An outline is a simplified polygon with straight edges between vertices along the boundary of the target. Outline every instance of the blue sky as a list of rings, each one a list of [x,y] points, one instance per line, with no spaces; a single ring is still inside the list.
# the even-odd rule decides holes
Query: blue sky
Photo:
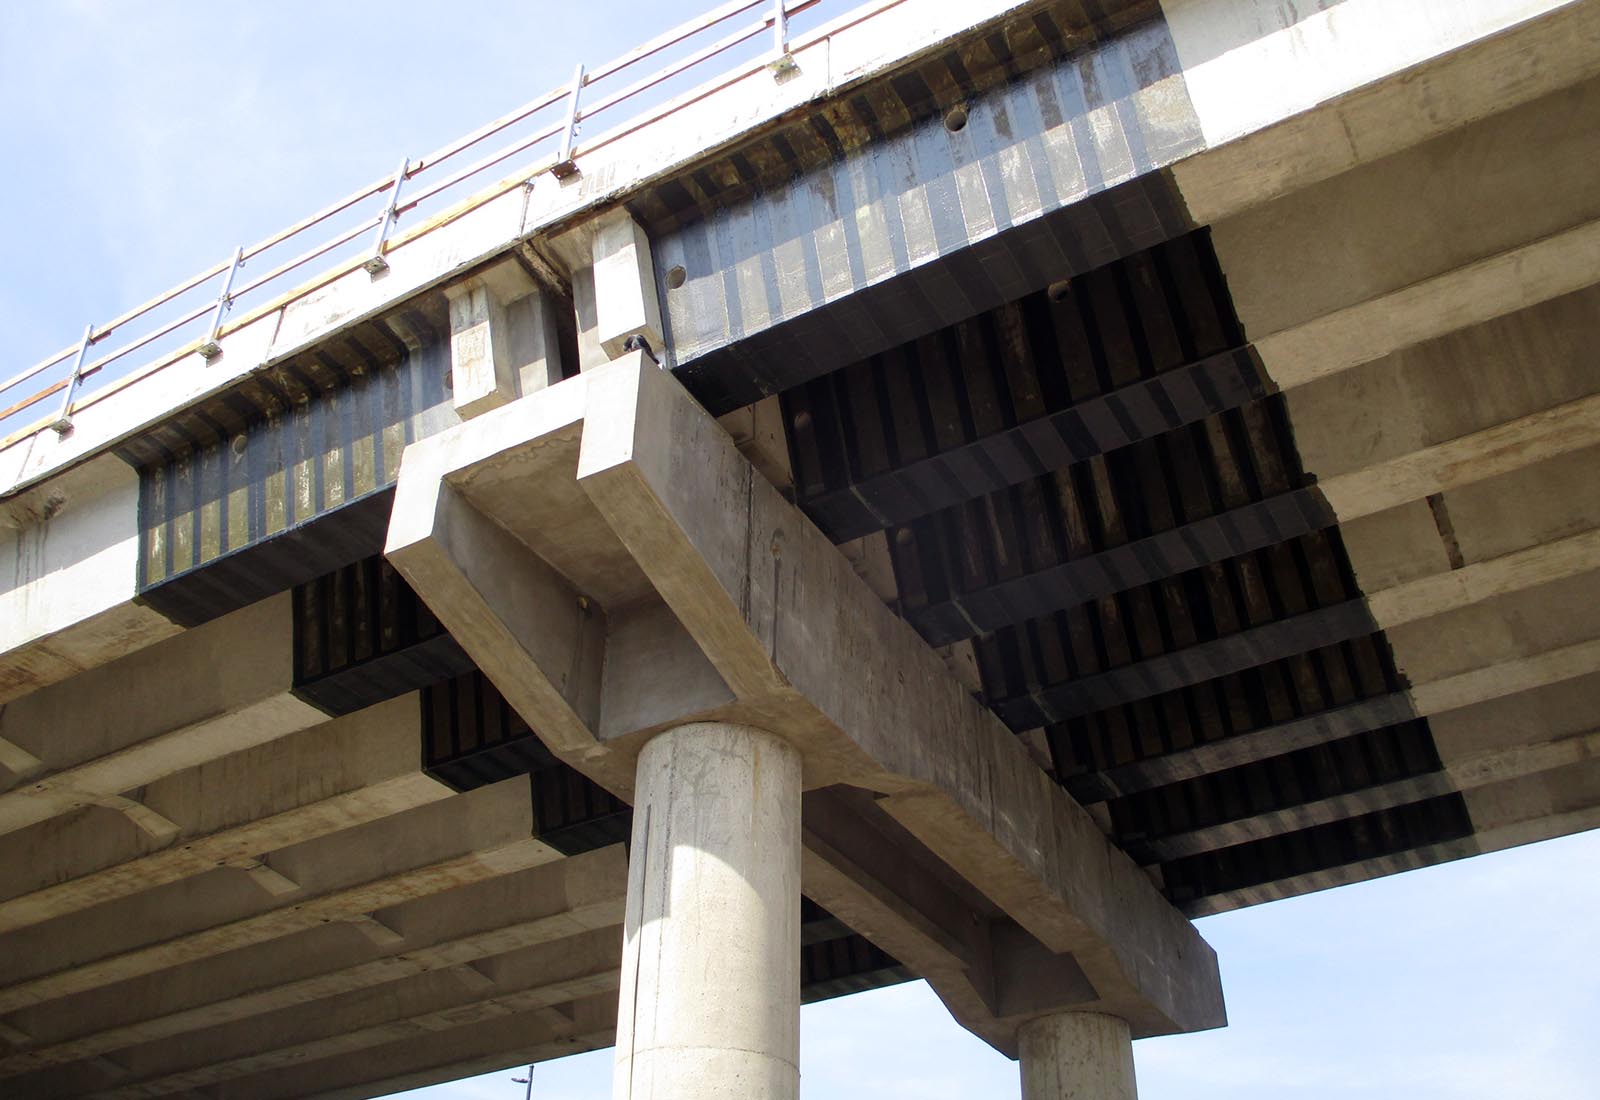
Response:
[[[1589,833],[1204,919],[1198,925],[1220,955],[1231,1023],[1227,1030],[1137,1042],[1134,1049],[1142,1100],[1593,1100],[1599,1078],[1600,958],[1600,835]],[[1017,1067],[954,1024],[927,986],[918,983],[804,1007],[802,1011],[802,1095],[808,1100],[989,1100],[1018,1096]],[[609,1050],[540,1065],[534,1094],[544,1100],[605,1100],[609,1095]],[[518,1088],[504,1073],[405,1095],[440,1100],[516,1100]]]
[[[606,60],[699,8],[624,0],[425,3],[279,0],[269,3],[133,0],[18,0],[0,7],[0,131],[7,164],[0,181],[7,221],[0,235],[0,324],[8,336],[1,378],[74,340],[88,320],[104,320],[334,199],[566,80],[576,59]],[[1224,1031],[1136,1044],[1144,1100],[1367,1098],[1592,1100],[1600,1080],[1600,875],[1600,834],[1585,835],[1203,920],[1200,928],[1220,953],[1233,1026]],[[871,1096],[935,1099],[1016,1096],[1016,1067],[959,1029],[919,983],[806,1008],[803,1014],[803,1091],[808,1100]],[[535,1094],[547,1100],[599,1100],[609,1095],[609,1051],[540,1066]],[[504,1073],[414,1094],[444,1100],[521,1097]]]

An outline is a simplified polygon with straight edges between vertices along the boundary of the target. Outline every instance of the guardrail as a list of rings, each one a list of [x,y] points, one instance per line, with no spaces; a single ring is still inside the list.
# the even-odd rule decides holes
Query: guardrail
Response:
[[[87,380],[109,381],[109,368],[137,351],[154,348],[157,358],[120,382],[134,381],[198,351],[208,362],[219,354],[222,333],[310,293],[361,265],[376,276],[387,268],[385,253],[398,220],[482,178],[489,170],[550,143],[552,155],[523,174],[472,195],[459,205],[468,210],[548,171],[560,179],[577,171],[575,156],[600,147],[766,65],[780,71],[790,66],[790,20],[824,0],[731,0],[592,70],[579,63],[570,81],[424,157],[403,159],[396,171],[255,244],[234,249],[229,258],[106,323],[88,325],[78,341],[0,383],[0,429],[21,421],[23,413],[56,397],[56,411],[0,438],[0,449],[47,429],[70,432],[74,407],[87,393]],[[715,86],[652,108],[580,148],[576,141],[582,123],[663,85],[718,56],[765,35],[771,35],[772,47]],[[224,325],[235,306],[248,299],[265,300],[265,292],[315,260],[349,248],[334,267]],[[658,69],[596,99],[586,99],[586,90],[676,46],[695,47]],[[441,168],[494,138],[510,134],[512,140],[445,175]],[[304,247],[312,229],[342,223],[334,235]],[[119,333],[131,337],[98,357],[95,350]],[[12,401],[6,395],[32,381],[38,388]],[[249,279],[245,270],[253,264],[273,264],[264,273]],[[898,5],[905,0],[881,0],[869,5],[873,12]],[[730,29],[725,24],[756,9],[766,10]],[[541,121],[541,115],[560,109],[555,121]],[[351,246],[365,239],[370,242],[357,252]],[[382,208],[361,217],[378,200]],[[293,246],[304,246],[301,252],[285,256]]]

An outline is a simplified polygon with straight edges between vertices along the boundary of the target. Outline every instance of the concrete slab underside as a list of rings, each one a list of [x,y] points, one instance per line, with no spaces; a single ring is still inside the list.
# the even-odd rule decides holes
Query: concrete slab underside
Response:
[[[1600,651],[1596,385],[1585,354],[1595,339],[1594,147],[1600,4],[1460,4],[1390,70],[1366,70],[1380,9],[1358,0],[1303,18],[1264,0],[1219,38],[1205,25],[1226,3],[1192,0],[1125,38],[1091,37],[1048,86],[1110,74],[1099,145],[1073,134],[1080,159],[1183,121],[1104,191],[1039,188],[1060,167],[1035,77],[975,97],[965,139],[908,120],[908,164],[946,140],[955,159],[903,193],[843,160],[831,169],[865,234],[834,242],[850,287],[816,285],[783,251],[784,196],[727,194],[698,213],[664,209],[660,181],[627,202],[658,237],[657,284],[692,393],[714,407],[781,390],[731,442],[671,381],[637,359],[594,370],[451,431],[440,339],[412,350],[431,373],[391,530],[393,560],[558,758],[628,799],[640,744],[686,716],[743,722],[782,733],[806,752],[802,879],[807,894],[937,989],[963,1024],[1010,1051],[1020,1022],[1069,1006],[1113,1013],[1144,1034],[1220,1023],[1214,959],[1176,914],[1214,912],[1600,825]],[[360,1096],[613,1041],[625,862],[619,847],[566,857],[541,840],[524,777],[454,795],[418,764],[423,704],[407,694],[328,723],[299,690],[283,593],[186,632],[138,601],[135,482],[94,462],[8,503],[19,569],[0,714],[0,955],[0,1079],[26,1096]],[[1276,114],[1239,94],[1292,47],[1352,59]],[[273,588],[232,590],[238,560],[192,579],[183,607],[235,608]],[[357,524],[326,517],[333,561],[377,553],[387,498]],[[941,186],[973,200],[925,240],[908,229]],[[1129,238],[1088,262],[1061,252],[1062,233],[1091,225]],[[207,692],[165,690],[161,668],[223,669]],[[987,257],[990,265],[964,298],[928,296]],[[36,582],[100,573],[73,594]],[[690,266],[687,289],[668,291],[668,268]],[[1143,238],[1116,220],[1154,213]],[[443,294],[412,305],[441,319]]]

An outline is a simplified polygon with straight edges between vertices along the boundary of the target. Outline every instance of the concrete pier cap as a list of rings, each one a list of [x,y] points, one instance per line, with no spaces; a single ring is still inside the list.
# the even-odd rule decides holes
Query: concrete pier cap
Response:
[[[1109,1013],[1126,1020],[1133,1036],[1202,1030],[1226,1023],[1215,954],[1193,927],[949,671],[937,654],[874,595],[839,551],[740,454],[726,431],[672,377],[638,352],[522,397],[406,449],[385,554],[557,756],[637,807],[651,804],[657,757],[697,723],[735,724],[792,747],[803,799],[799,889],[932,984],[960,1022],[1013,1057],[1020,1024],[1065,1009]]]

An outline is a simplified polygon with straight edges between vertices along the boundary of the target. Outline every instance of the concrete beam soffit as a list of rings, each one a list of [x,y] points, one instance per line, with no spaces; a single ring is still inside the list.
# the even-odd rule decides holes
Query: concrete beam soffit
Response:
[[[279,1012],[312,1006],[329,998],[424,975],[431,971],[495,960],[508,963],[531,950],[541,950],[621,926],[627,865],[621,844],[595,851],[533,867],[475,889],[498,900],[498,916],[439,897],[420,897],[381,911],[385,922],[406,934],[403,940],[381,945],[362,936],[360,952],[351,952],[349,939],[338,939],[321,967],[312,958],[273,970],[275,980],[240,991],[233,985],[239,970],[225,957],[204,962],[205,980],[162,986],[156,999],[146,1004],[121,998],[113,1015],[95,1014],[100,1026],[84,1028],[79,1012],[55,1018],[29,1049],[0,1059],[1,1078]],[[261,966],[276,945],[263,942],[246,951]],[[492,971],[498,979],[504,966]]]
[[[0,736],[0,770],[7,774],[0,778],[0,792],[10,789],[44,772],[46,768],[45,762],[14,743]],[[0,704],[1,712],[4,704]]]
[[[1592,286],[1600,269],[1600,223],[1587,222],[1281,330],[1257,335],[1252,342],[1276,385],[1289,390],[1367,363],[1404,348],[1513,313]]]
[[[522,974],[500,991],[481,962],[467,963],[445,969],[458,988],[431,981],[432,973],[415,976],[393,989],[391,1001],[341,1007],[337,1001],[208,1033],[206,1043],[173,1042],[151,1051],[139,1051],[139,1081],[102,1095],[109,1100],[180,1092],[325,1057],[348,1055],[396,1040],[522,1012],[549,1009],[561,1015],[569,1025],[576,1017],[571,1002],[607,992],[616,988],[620,935],[603,929],[603,944],[592,934],[562,942],[556,950],[544,952],[537,971]]]
[[[81,814],[42,823],[0,839],[0,932],[10,931],[227,866],[241,868],[271,893],[299,888],[269,865],[268,853],[449,797],[450,789],[422,773],[415,753],[421,718],[414,693],[240,753],[210,761],[133,791],[144,812],[172,819],[179,830],[168,842],[144,830],[105,830],[101,813]],[[25,854],[33,844],[49,846],[56,854],[48,867],[28,861]],[[222,795],[237,796],[240,810],[217,810]]]
[[[206,761],[270,742],[326,720],[325,714],[294,696],[288,646],[290,603],[286,593],[82,674],[80,681],[54,685],[6,704],[0,711],[0,727],[6,739],[46,764],[25,785],[0,794],[0,833],[12,832],[89,805],[105,805],[122,811],[157,838],[177,834],[138,808],[130,809],[125,794]],[[235,656],[248,672],[224,681],[210,674],[219,648]],[[168,692],[167,685],[192,677],[198,686],[191,692]],[[63,728],[80,734],[68,739],[52,735]]]
[[[421,853],[394,860],[377,859],[348,870],[352,844],[343,836],[309,842],[301,853],[285,852],[274,870],[308,890],[296,897],[263,892],[261,909],[224,923],[176,931],[134,926],[124,935],[73,951],[37,936],[42,951],[9,967],[9,984],[0,989],[0,1012],[46,1002],[288,936],[330,922],[366,922],[373,914],[407,902],[561,859],[558,854],[532,835],[530,807],[526,782],[520,785],[499,785],[415,811],[410,820],[395,827],[414,825],[419,814],[429,832]],[[384,937],[389,917],[384,915],[385,929],[362,928],[376,942]],[[387,850],[379,833],[375,848]]]

